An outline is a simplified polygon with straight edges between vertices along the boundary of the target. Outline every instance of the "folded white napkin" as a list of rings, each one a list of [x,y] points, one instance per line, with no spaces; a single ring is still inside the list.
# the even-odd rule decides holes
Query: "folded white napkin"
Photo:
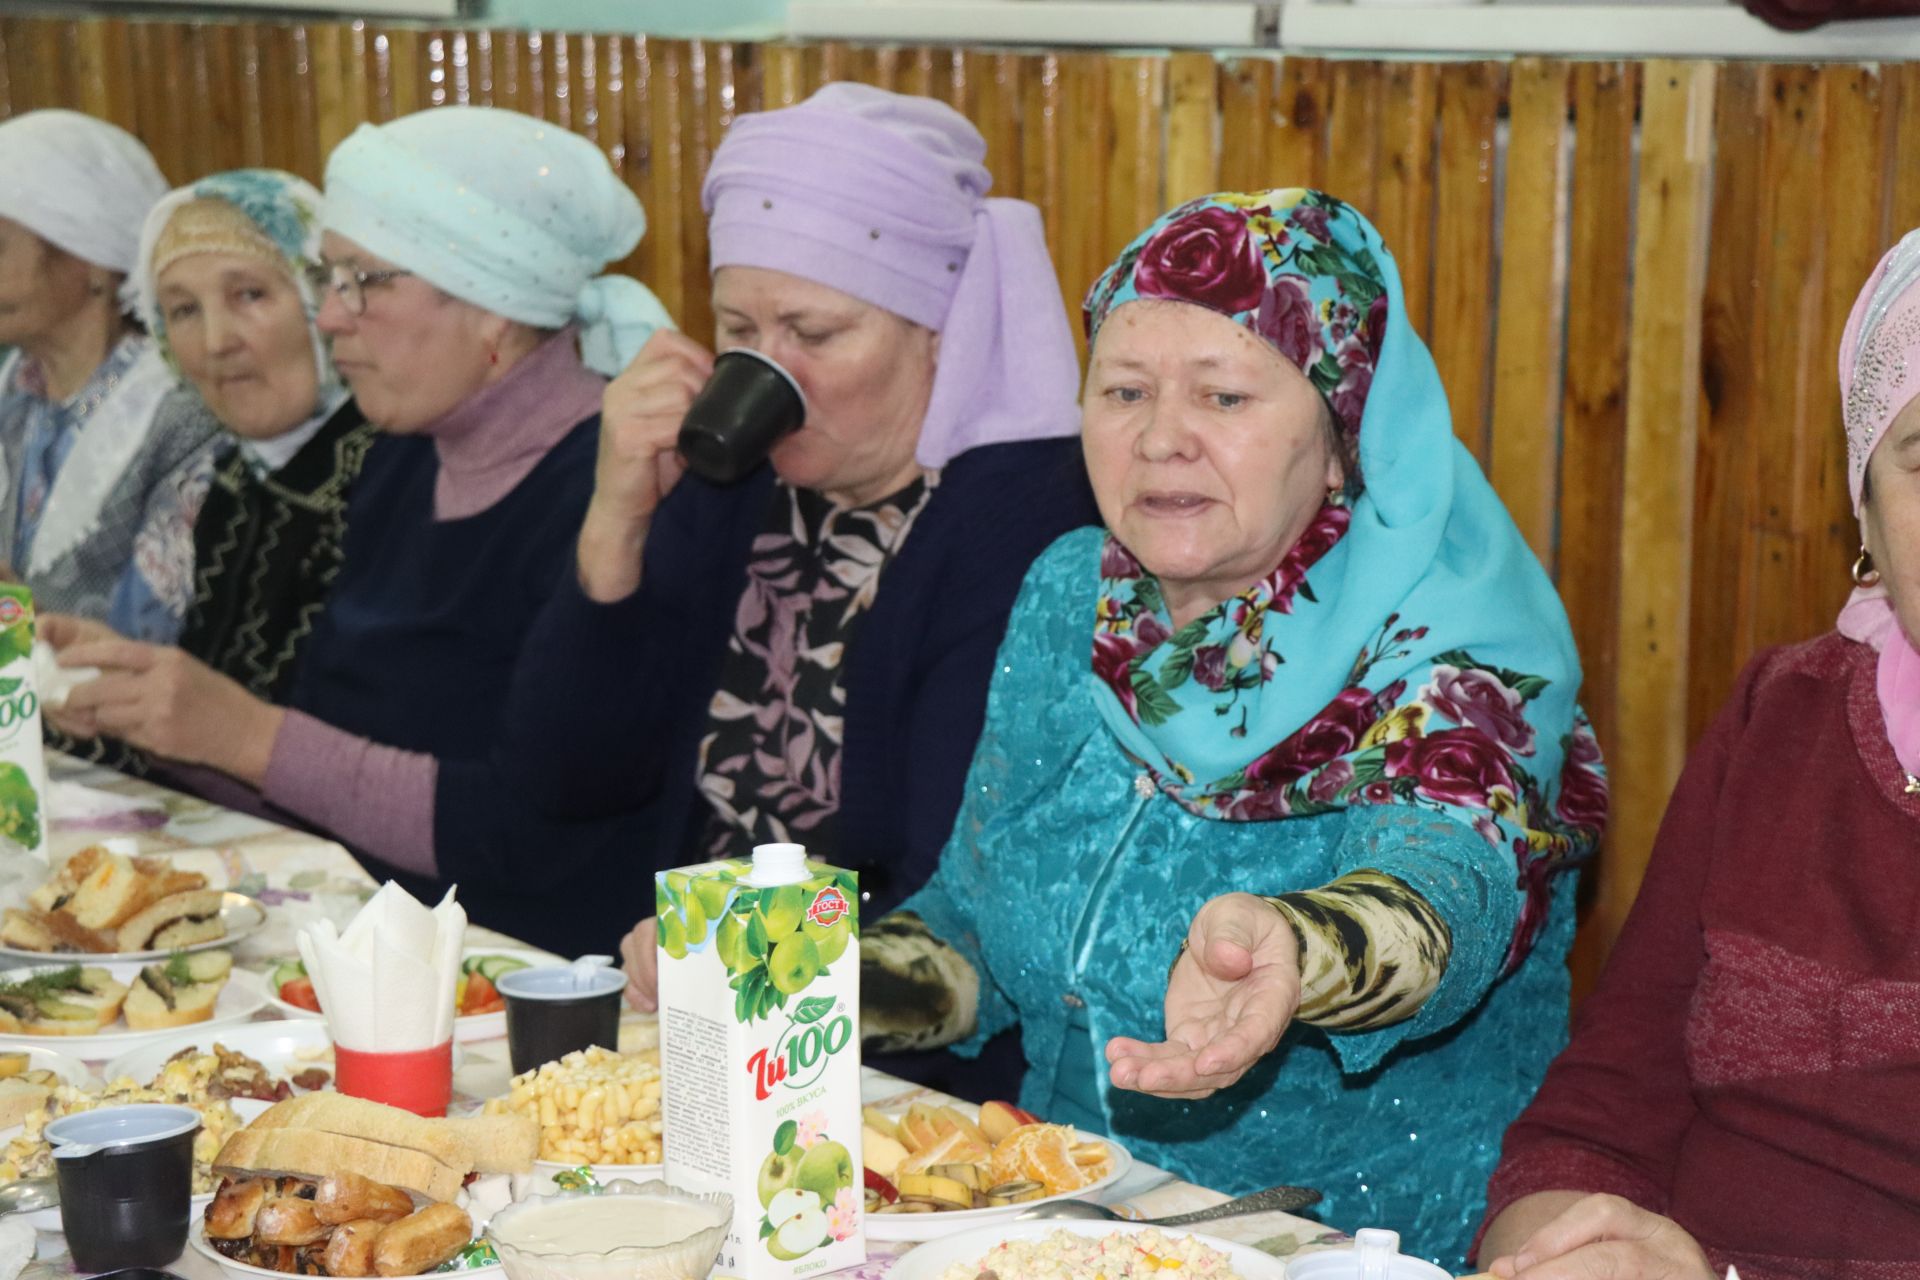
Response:
[[[32,647],[31,654],[35,691],[42,708],[57,711],[64,707],[73,688],[97,677],[102,673],[95,667],[64,668],[58,664],[55,650],[46,641],[36,639]]]
[[[362,1052],[408,1052],[435,1047],[451,1039],[455,995],[467,918],[452,891],[431,911],[394,882],[387,882],[367,903],[341,933],[325,918],[303,926],[297,938],[299,949],[336,1044]]]
[[[0,1280],[15,1280],[34,1258],[37,1244],[36,1234],[25,1215],[12,1215],[0,1220]]]

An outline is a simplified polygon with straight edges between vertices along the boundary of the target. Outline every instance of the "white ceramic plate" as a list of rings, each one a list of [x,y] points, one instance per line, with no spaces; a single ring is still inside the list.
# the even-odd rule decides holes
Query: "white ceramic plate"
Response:
[[[143,1083],[153,1079],[170,1059],[188,1047],[210,1050],[215,1042],[257,1060],[274,1076],[284,1079],[307,1067],[317,1066],[332,1074],[334,1067],[331,1040],[325,1023],[312,1020],[281,1020],[206,1030],[205,1024],[172,1030],[165,1039],[156,1039],[120,1054],[103,1068],[103,1078],[110,1081],[126,1075]]]
[[[504,1010],[492,1013],[461,1016],[454,1019],[454,1038],[458,1043],[501,1038],[506,1034]],[[501,947],[470,948],[463,952],[463,960],[480,956],[500,956],[521,960],[532,966],[552,965],[565,962],[542,952]],[[276,991],[268,991],[268,998],[271,1005],[287,1017],[312,1020],[322,1019],[323,1015],[279,999]]]
[[[921,1245],[899,1260],[889,1274],[890,1280],[938,1280],[950,1266],[981,1260],[993,1247],[1005,1241],[1043,1239],[1059,1229],[1090,1238],[1117,1234],[1134,1235],[1149,1229],[1143,1224],[1073,1220],[1013,1222],[972,1230]],[[1282,1261],[1243,1244],[1178,1228],[1162,1228],[1167,1237],[1190,1237],[1226,1255],[1240,1280],[1285,1280],[1286,1269]],[[866,1220],[870,1228],[883,1215],[870,1215]],[[923,1219],[948,1215],[923,1214],[908,1216]]]
[[[0,1052],[28,1052],[30,1069],[51,1071],[64,1083],[77,1087],[86,1087],[91,1079],[86,1065],[78,1059],[58,1051],[42,1047],[40,1042],[0,1040]]]
[[[37,1036],[17,1032],[8,1038],[18,1046],[46,1047],[88,1061],[104,1060],[134,1047],[181,1035],[182,1027],[137,1032],[128,1028],[123,1020],[115,1020],[104,1033],[86,1036]],[[268,1003],[263,983],[257,976],[236,968],[219,994],[211,1020],[194,1025],[199,1030],[247,1021]],[[116,980],[130,985],[137,977],[142,964],[131,960],[101,964],[89,961],[93,966],[107,969]],[[23,967],[5,972],[0,978],[13,978],[66,968],[78,961],[72,961]]]
[[[176,949],[187,953],[229,947],[263,927],[267,919],[265,907],[255,899],[230,891],[224,892],[220,916],[226,926],[226,936]],[[0,946],[0,956],[44,963],[53,957],[69,963],[98,964],[108,962],[165,960],[173,952],[168,950],[106,953],[60,953],[56,958],[47,953]]]
[[[867,1237],[876,1241],[917,1242],[939,1239],[988,1224],[1007,1222],[1026,1209],[1055,1200],[1094,1200],[1102,1190],[1115,1184],[1130,1171],[1134,1159],[1123,1146],[1111,1138],[1074,1130],[1076,1142],[1102,1142],[1112,1152],[1113,1166],[1106,1176],[1078,1191],[1008,1206],[980,1209],[908,1214],[870,1213],[865,1218]]]
[[[230,1280],[286,1280],[287,1273],[259,1267],[229,1259],[215,1251],[205,1237],[204,1223],[197,1213],[190,1224],[189,1248],[215,1263]],[[498,1263],[449,1274],[461,1277],[487,1277],[504,1275],[504,1268]]]

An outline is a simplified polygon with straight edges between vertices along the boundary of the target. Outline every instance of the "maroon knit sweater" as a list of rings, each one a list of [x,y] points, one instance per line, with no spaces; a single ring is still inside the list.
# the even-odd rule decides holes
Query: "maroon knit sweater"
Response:
[[[1642,889],[1595,992],[1581,1006],[1570,1045],[1553,1064],[1537,1097],[1509,1130],[1489,1191],[1488,1220],[1524,1194],[1552,1189],[1611,1192],[1678,1220],[1721,1266],[1737,1263],[1743,1280],[1920,1277],[1920,796],[1910,795],[1886,737],[1875,691],[1875,653],[1832,634],[1757,657],[1688,763],[1665,816]]]

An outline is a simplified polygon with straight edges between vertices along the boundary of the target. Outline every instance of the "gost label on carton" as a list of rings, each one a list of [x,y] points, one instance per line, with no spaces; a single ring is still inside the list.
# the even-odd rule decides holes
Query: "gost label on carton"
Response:
[[[729,1191],[735,1217],[715,1274],[754,1280],[785,1280],[838,1270],[865,1261],[860,1087],[857,880],[853,873],[806,860],[798,846],[761,846],[754,861],[724,861],[662,873],[657,877],[665,1176],[668,1182],[691,1191]]]

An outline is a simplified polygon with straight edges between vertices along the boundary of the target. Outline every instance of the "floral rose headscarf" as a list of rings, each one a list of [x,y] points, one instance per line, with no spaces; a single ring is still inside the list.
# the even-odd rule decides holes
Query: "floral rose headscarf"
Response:
[[[1454,438],[1448,404],[1430,355],[1407,321],[1397,269],[1374,227],[1348,205],[1315,190],[1215,194],[1173,209],[1134,240],[1088,293],[1084,315],[1091,340],[1114,311],[1137,300],[1173,300],[1216,310],[1255,332],[1314,383],[1357,448],[1366,487],[1349,505],[1327,504],[1268,576],[1175,632],[1157,580],[1114,538],[1106,544],[1091,656],[1096,703],[1121,745],[1175,801],[1200,817],[1234,821],[1285,819],[1361,804],[1401,804],[1447,815],[1512,855],[1525,902],[1508,959],[1517,964],[1545,922],[1552,876],[1591,856],[1604,823],[1608,793],[1592,728],[1576,702],[1582,672],[1559,597],[1472,458]]]

